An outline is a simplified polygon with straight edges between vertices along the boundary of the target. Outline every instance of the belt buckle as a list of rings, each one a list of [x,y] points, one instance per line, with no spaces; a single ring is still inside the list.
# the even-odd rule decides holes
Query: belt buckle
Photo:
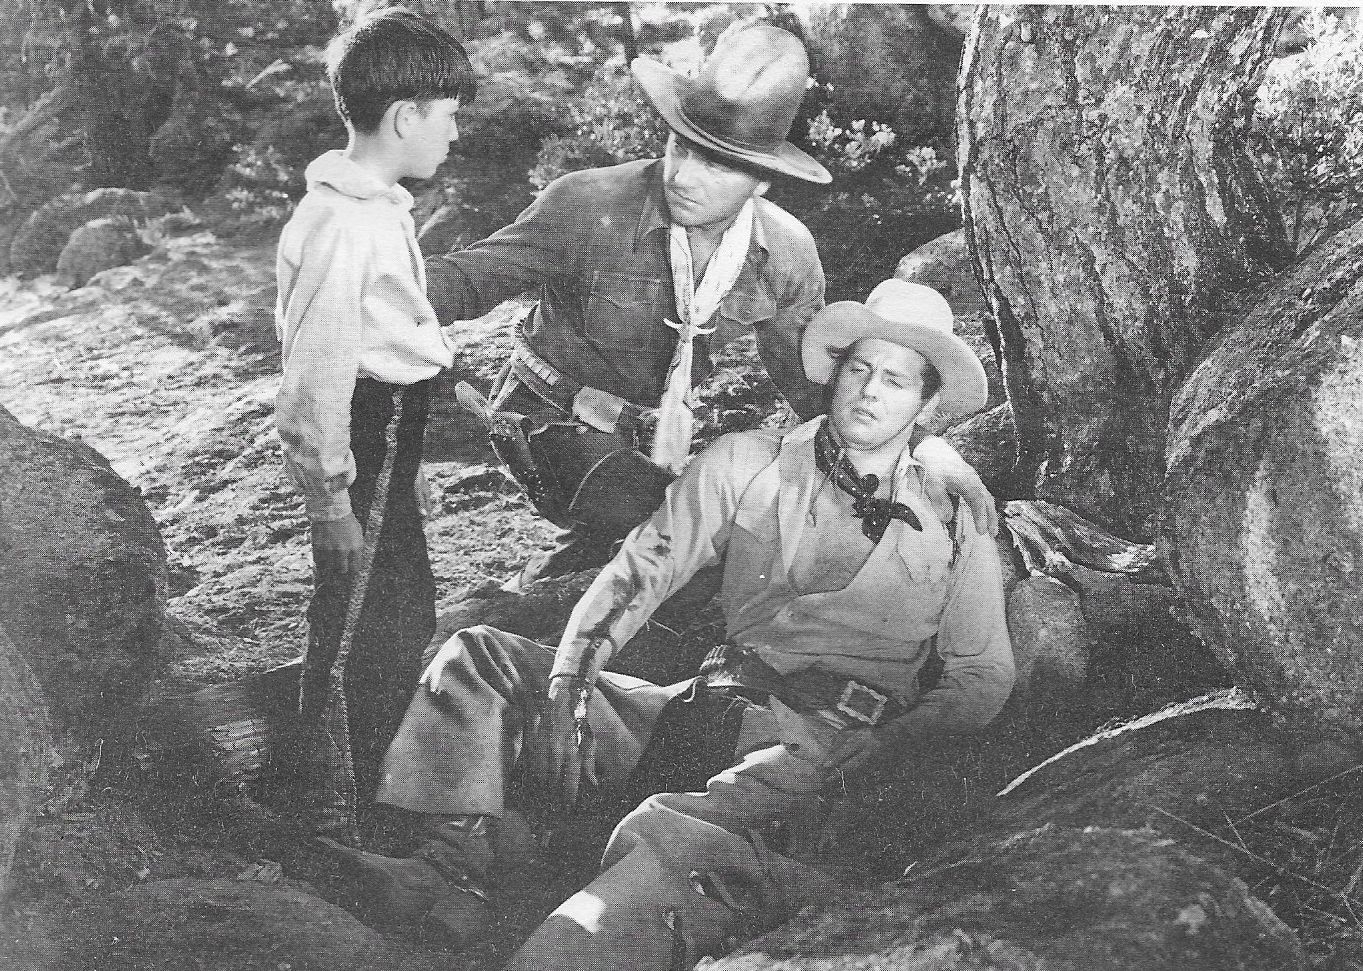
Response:
[[[854,680],[848,680],[837,704],[835,710],[855,720],[870,726],[876,725],[882,717],[889,697],[866,685]]]

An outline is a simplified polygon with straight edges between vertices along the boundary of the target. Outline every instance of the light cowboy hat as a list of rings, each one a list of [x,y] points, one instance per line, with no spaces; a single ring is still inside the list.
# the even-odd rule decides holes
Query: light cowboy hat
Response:
[[[859,339],[878,338],[915,350],[933,364],[942,380],[938,409],[944,414],[966,416],[983,408],[987,400],[987,380],[983,366],[969,345],[954,333],[952,312],[946,300],[931,287],[891,278],[874,287],[865,303],[842,301],[829,304],[812,319],[802,338],[802,362],[807,379],[818,384],[827,384],[842,353]]]
[[[722,35],[697,77],[692,79],[654,60],[638,58],[630,66],[641,88],[675,133],[722,157],[759,169],[819,184],[831,182],[831,174],[818,162],[786,140],[798,113],[809,78],[809,60],[803,44],[790,32],[768,25],[758,25]]]

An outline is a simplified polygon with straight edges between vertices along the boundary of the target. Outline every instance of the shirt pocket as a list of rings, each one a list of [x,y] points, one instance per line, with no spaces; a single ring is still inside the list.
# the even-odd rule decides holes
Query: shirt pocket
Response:
[[[716,326],[715,335],[712,341],[712,350],[717,351],[739,337],[755,329],[776,315],[775,302],[768,294],[736,289],[724,297],[713,322]]]
[[[666,281],[652,276],[597,270],[593,274],[583,327],[587,338],[602,347],[636,347],[659,331],[665,331],[675,337],[675,333],[661,324],[662,318],[675,316],[668,304],[668,290]]]

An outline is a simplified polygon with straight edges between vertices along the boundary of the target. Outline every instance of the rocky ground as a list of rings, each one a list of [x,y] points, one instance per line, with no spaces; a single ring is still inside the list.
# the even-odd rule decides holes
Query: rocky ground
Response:
[[[160,527],[169,553],[172,660],[153,688],[152,702],[261,671],[299,655],[311,578],[306,525],[297,496],[283,474],[271,407],[280,363],[273,331],[273,239],[220,239],[200,226],[164,237],[144,260],[105,273],[84,289],[67,292],[50,278],[0,287],[0,400],[23,422],[86,442],[107,457],[117,472],[141,490]],[[221,793],[168,791],[121,776],[110,779],[91,764],[59,767],[59,782],[21,860],[10,966],[0,943],[0,967],[42,967],[76,930],[119,932],[114,915],[128,909],[120,894],[170,878],[213,877],[289,887],[294,881],[222,818]],[[522,497],[498,475],[480,474],[485,452],[449,434],[446,414],[433,423],[428,471],[437,502],[427,527],[442,614],[470,590],[499,582],[551,539],[555,529],[532,515]],[[524,306],[513,302],[461,330],[458,375],[487,384],[507,348],[506,325]],[[98,967],[184,967],[169,949],[164,964],[150,954]]]
[[[87,442],[144,495],[165,540],[169,565],[169,663],[152,686],[151,704],[262,672],[299,655],[311,573],[302,503],[283,475],[271,410],[280,364],[273,328],[273,232],[220,236],[200,222],[175,216],[159,222],[151,254],[71,292],[51,279],[0,282],[0,402],[24,423]],[[494,967],[592,865],[601,827],[551,832],[546,859],[506,882],[504,915],[489,943],[466,951],[358,922],[345,888],[331,880],[328,865],[280,838],[276,821],[245,791],[213,777],[118,761],[97,749],[53,768],[51,791],[15,866],[17,891],[0,917],[0,971],[137,971],[186,968],[357,971],[393,966],[470,971]],[[1279,790],[1255,789],[1253,807],[1221,837],[1215,799],[1121,826],[1171,826],[1181,839],[1193,818],[1209,849],[1230,847],[1230,867],[1298,933],[1321,969],[1359,968],[1353,900],[1362,868],[1353,849],[1361,821],[1352,794],[1358,768],[1312,767],[1274,750],[1263,761]],[[1130,685],[1119,706],[1065,704],[1041,732],[997,733],[992,742],[918,773],[909,788],[847,819],[839,860],[885,876],[902,872],[964,818],[973,818],[1013,774],[1083,735],[1106,716],[1147,711],[1212,677],[1169,662],[1157,638],[1134,638],[1123,656],[1108,636],[1099,670]],[[427,526],[444,629],[484,620],[513,628],[530,608],[485,596],[553,537],[553,528],[537,518],[447,407],[437,408],[427,438],[427,471],[437,502]],[[777,396],[740,346],[707,390],[701,438],[773,415]],[[459,330],[457,364],[450,377],[487,385],[509,349],[509,326],[527,305],[514,300]],[[1075,567],[1070,578],[1097,594],[1113,581]],[[1099,597],[1083,602],[1095,624],[1116,608]],[[1125,605],[1107,626],[1150,613],[1150,604]],[[1137,584],[1127,592],[1143,600],[1159,590]],[[1182,777],[1160,791],[1192,791]],[[677,636],[662,624],[645,637]],[[567,610],[560,602],[541,612],[549,618]],[[662,619],[685,631],[698,621]]]

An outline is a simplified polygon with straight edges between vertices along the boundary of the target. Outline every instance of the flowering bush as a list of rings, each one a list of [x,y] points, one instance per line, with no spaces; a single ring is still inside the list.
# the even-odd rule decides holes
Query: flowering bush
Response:
[[[1301,22],[1309,41],[1304,51],[1274,62],[1258,95],[1252,138],[1269,182],[1279,196],[1290,237],[1298,252],[1363,213],[1363,28],[1315,8]]]
[[[836,126],[830,118],[828,110],[824,109],[808,123],[808,140],[815,153],[831,171],[849,173],[861,171],[884,151],[895,144],[896,134],[889,126],[874,121],[868,126],[864,119],[853,120],[847,129]]]
[[[278,151],[271,145],[261,149],[248,145],[236,145],[233,149],[235,157],[229,168],[227,180],[230,186],[223,192],[233,211],[239,215],[235,221],[239,226],[252,225],[270,225],[284,221],[292,212],[297,191],[289,192],[290,188],[301,181],[301,174],[283,161]]]

